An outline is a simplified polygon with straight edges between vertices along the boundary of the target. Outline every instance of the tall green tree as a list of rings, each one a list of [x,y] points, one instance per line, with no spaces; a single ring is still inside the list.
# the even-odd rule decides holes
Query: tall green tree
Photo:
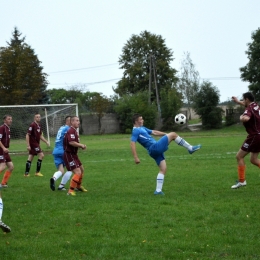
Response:
[[[191,109],[193,102],[194,97],[197,93],[199,90],[200,82],[199,73],[196,69],[194,63],[193,63],[189,53],[187,52],[186,54],[185,52],[181,62],[181,68],[179,72],[179,80],[177,85],[183,97],[183,101],[187,104],[188,114],[189,119],[191,119]]]
[[[154,76],[152,76],[152,81],[157,83],[159,93],[161,89],[166,88],[176,82],[177,82],[176,71],[175,69],[171,68],[170,64],[173,60],[173,52],[166,46],[165,41],[162,36],[153,34],[147,31],[143,31],[138,35],[132,35],[123,48],[122,53],[119,59],[119,63],[120,67],[123,71],[123,76],[114,89],[115,92],[121,96],[128,94],[135,94],[139,92],[148,91],[149,85],[149,77],[151,74],[156,75],[156,81],[154,80]],[[152,101],[156,96],[155,84],[152,85],[151,91]],[[153,57],[154,65],[154,70],[150,71],[150,57]]]
[[[202,121],[202,126],[207,129],[214,129],[221,128],[222,126],[222,116],[223,110],[219,107],[218,106],[220,100],[220,96],[219,91],[215,86],[213,86],[211,82],[205,81],[201,84],[201,86],[199,91],[196,95],[195,94],[193,107],[195,111],[200,117]]]
[[[249,60],[246,66],[240,68],[241,76],[241,77],[243,81],[247,81],[250,83],[248,87],[250,91],[254,94],[257,101],[260,101],[260,28],[257,29],[257,30],[253,32],[251,38],[252,38],[252,42],[248,44],[248,50],[245,52]]]
[[[7,42],[7,47],[0,47],[0,96],[4,96],[4,99],[0,100],[2,105],[11,105],[38,104],[47,103],[48,99],[46,91],[47,85],[47,74],[43,72],[43,68],[40,61],[34,51],[25,41],[25,37],[22,37],[17,28],[14,28],[10,42]]]

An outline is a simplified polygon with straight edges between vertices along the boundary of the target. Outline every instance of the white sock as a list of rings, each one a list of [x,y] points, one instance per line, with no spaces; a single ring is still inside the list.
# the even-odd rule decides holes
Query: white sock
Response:
[[[3,210],[3,202],[1,197],[0,199],[0,221],[1,221]]]
[[[67,171],[63,176],[61,182],[60,187],[65,185],[69,180],[72,174],[72,171]]]
[[[185,147],[186,149],[191,150],[192,149],[192,145],[191,145],[184,140],[184,139],[179,136],[174,140],[175,142],[176,143],[181,146]]]
[[[156,191],[158,192],[162,191],[163,184],[164,180],[164,174],[160,173],[159,172],[157,176],[157,180]]]
[[[60,171],[58,171],[54,173],[53,177],[55,181],[62,176],[62,172]]]

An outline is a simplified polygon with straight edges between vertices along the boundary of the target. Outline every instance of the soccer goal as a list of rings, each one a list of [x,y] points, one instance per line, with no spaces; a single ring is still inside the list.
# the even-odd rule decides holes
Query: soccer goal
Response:
[[[21,140],[24,144],[26,134],[29,126],[34,120],[34,115],[38,112],[41,116],[41,125],[43,130],[43,134],[46,139],[50,142],[50,138],[56,136],[58,130],[60,126],[64,124],[64,120],[66,116],[78,116],[78,104],[73,103],[71,104],[55,104],[33,105],[20,105],[4,106],[0,106],[0,117],[3,118],[3,116],[7,114],[12,116],[13,121],[11,127],[11,147],[12,145],[12,140],[17,141]]]

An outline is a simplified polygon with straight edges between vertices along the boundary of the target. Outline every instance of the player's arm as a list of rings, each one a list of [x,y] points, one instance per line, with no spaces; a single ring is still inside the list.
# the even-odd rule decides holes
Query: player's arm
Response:
[[[4,153],[8,153],[9,151],[3,144],[0,140],[0,147],[3,149]]]
[[[40,139],[48,145],[46,146],[50,146],[49,142],[45,139],[43,135],[42,136],[41,134]]]
[[[232,96],[232,100],[236,103],[243,106],[245,105],[244,101],[242,101],[238,100],[238,98],[234,96]]]
[[[140,163],[140,161],[137,154],[136,149],[136,143],[132,141],[130,143],[131,150],[134,157],[135,163],[138,164]]]
[[[29,140],[30,138],[28,132],[26,135],[26,139],[27,149],[29,152],[31,149]]]
[[[165,133],[160,131],[154,130],[152,130],[152,135],[159,136],[163,136],[167,134],[168,133]]]
[[[74,147],[82,148],[84,150],[88,147],[84,144],[79,143],[75,141],[72,141],[68,143],[70,144],[70,145]]]
[[[248,121],[250,118],[249,116],[245,115],[242,114],[240,117],[240,121],[243,123]]]

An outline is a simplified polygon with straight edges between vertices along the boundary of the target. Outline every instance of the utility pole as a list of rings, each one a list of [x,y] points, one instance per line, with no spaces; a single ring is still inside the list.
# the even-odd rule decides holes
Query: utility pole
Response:
[[[149,84],[148,99],[148,103],[150,106],[151,102],[151,92],[152,76],[152,56],[150,53],[149,58],[149,64],[150,62],[149,69]]]

